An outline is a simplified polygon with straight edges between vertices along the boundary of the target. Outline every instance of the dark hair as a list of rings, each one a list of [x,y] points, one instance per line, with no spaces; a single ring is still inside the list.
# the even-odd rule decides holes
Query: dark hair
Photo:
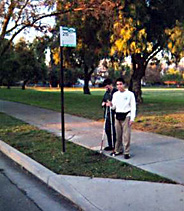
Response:
[[[112,80],[108,78],[104,80],[103,85],[103,86],[110,85],[112,84]]]
[[[118,81],[123,83],[124,84],[125,84],[125,80],[122,78],[119,78],[115,81],[118,82]]]

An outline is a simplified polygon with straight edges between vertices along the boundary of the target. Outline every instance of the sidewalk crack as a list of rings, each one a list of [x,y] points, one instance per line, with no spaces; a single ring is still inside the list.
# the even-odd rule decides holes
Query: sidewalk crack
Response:
[[[84,195],[76,188],[75,189],[75,185],[74,187],[69,181],[67,181],[76,192],[77,192],[89,202],[87,203],[89,203],[97,209],[101,211],[103,211],[103,210],[93,203]]]
[[[136,166],[140,167],[138,166],[144,166],[152,164],[160,163],[165,162],[175,161],[184,159],[184,157],[180,157],[182,158],[173,159],[169,159],[160,161],[156,161],[148,163],[139,164]],[[132,165],[134,165],[133,163]]]

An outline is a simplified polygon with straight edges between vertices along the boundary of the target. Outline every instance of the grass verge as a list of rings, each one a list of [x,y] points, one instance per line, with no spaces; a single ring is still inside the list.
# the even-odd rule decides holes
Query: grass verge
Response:
[[[135,167],[123,162],[121,162],[85,148],[70,142],[66,142],[67,153],[62,154],[61,149],[61,143],[59,138],[52,134],[32,126],[21,121],[4,114],[0,113],[0,139],[4,141],[18,150],[32,158],[38,162],[42,164],[51,170],[59,174],[70,175],[76,175],[93,177],[114,178],[132,180],[149,181],[153,182],[174,183],[168,179],[162,177],[145,171]]]

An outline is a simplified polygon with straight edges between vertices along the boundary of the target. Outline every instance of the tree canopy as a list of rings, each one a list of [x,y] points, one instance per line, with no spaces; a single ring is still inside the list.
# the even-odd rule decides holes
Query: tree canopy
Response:
[[[173,35],[171,35],[173,29],[174,30],[175,38],[172,42],[175,43],[172,47],[172,51],[177,48],[177,44],[176,39],[177,39],[175,26],[180,23],[184,24],[183,23],[184,13],[183,15],[184,2],[180,0],[176,1],[165,1],[167,0],[153,1],[152,0],[146,1],[142,0],[142,1],[137,0],[131,1],[128,0],[123,2],[122,7],[114,23],[114,28],[113,33],[111,37],[112,48],[111,49],[111,55],[116,55],[120,57],[124,57],[129,55],[132,57],[133,69],[131,76],[131,80],[129,85],[129,89],[135,93],[136,98],[138,102],[142,102],[141,91],[141,80],[145,74],[145,70],[148,63],[157,53],[163,49],[167,48],[172,45],[167,42],[172,39]],[[181,26],[178,35],[181,37]],[[178,49],[174,52],[179,52]]]
[[[45,18],[50,17],[62,16],[63,14],[77,12],[82,11],[86,13],[94,13],[98,8],[103,14],[104,10],[104,5],[113,3],[113,1],[103,0],[88,0],[90,1],[82,0],[70,0],[72,1],[60,0],[56,1],[52,0],[39,0],[41,1],[33,0],[0,0],[0,24],[1,28],[0,35],[0,41],[4,40],[8,35],[9,42],[1,49],[0,56],[6,51],[10,44],[19,33],[24,32],[31,27],[46,33],[47,31],[52,29],[49,23],[44,24],[40,21]],[[57,3],[60,3],[58,8]]]
[[[110,44],[109,40],[110,38],[110,30],[112,27],[112,18],[114,13],[114,9],[119,6],[112,1],[103,1],[100,7],[95,6],[92,10],[82,10],[75,13],[69,13],[57,18],[56,34],[59,30],[60,25],[64,26],[66,25],[69,27],[75,27],[77,30],[77,48],[73,49],[69,48],[64,50],[65,60],[65,67],[74,68],[79,68],[83,69],[84,75],[84,82],[85,80],[84,89],[84,94],[90,94],[88,83],[95,68],[98,64],[100,59],[108,56]],[[57,65],[59,61],[59,50],[58,45],[54,46],[52,51],[53,55],[53,59]],[[57,3],[59,10],[60,8],[60,2]],[[94,3],[96,1],[90,1]]]
[[[183,13],[184,4],[184,0],[160,0],[158,1],[150,0],[70,0],[72,1],[60,0],[56,1],[52,0],[42,0],[38,1],[34,0],[1,0],[0,3],[0,61],[6,67],[4,60],[10,52],[6,50],[12,50],[14,38],[23,31],[25,32],[32,27],[44,33],[49,31],[53,34],[53,30],[49,24],[49,22],[44,24],[41,20],[47,17],[55,17],[59,25],[67,25],[77,28],[78,38],[78,45],[76,51],[70,50],[66,51],[66,61],[70,61],[70,66],[83,66],[86,74],[86,82],[88,81],[92,70],[102,56],[106,57],[109,53],[114,57],[122,58],[127,56],[131,56],[133,69],[131,73],[131,79],[129,85],[129,89],[135,93],[137,101],[142,102],[141,91],[141,79],[145,74],[145,70],[148,63],[157,53],[163,49],[168,49],[174,56],[177,63],[183,55],[183,29],[184,11]],[[40,39],[40,43],[33,43],[32,47],[37,50],[32,53],[35,55],[41,54],[43,45]],[[12,66],[20,64],[15,62],[15,57],[11,53],[11,58],[8,62]],[[39,57],[39,62],[43,63],[43,57]],[[56,50],[53,43],[53,51]],[[11,72],[11,68],[7,71]],[[2,67],[0,71],[3,72]],[[111,45],[111,51],[109,51]]]

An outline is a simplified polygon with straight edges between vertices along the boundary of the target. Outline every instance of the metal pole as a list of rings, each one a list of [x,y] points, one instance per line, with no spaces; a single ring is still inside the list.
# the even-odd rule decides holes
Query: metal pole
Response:
[[[62,145],[62,149],[64,153],[65,151],[65,128],[64,113],[64,76],[63,61],[63,47],[60,46],[60,50],[61,64],[61,68],[60,75],[61,73],[60,77],[61,76],[60,80],[61,94],[61,129]]]

